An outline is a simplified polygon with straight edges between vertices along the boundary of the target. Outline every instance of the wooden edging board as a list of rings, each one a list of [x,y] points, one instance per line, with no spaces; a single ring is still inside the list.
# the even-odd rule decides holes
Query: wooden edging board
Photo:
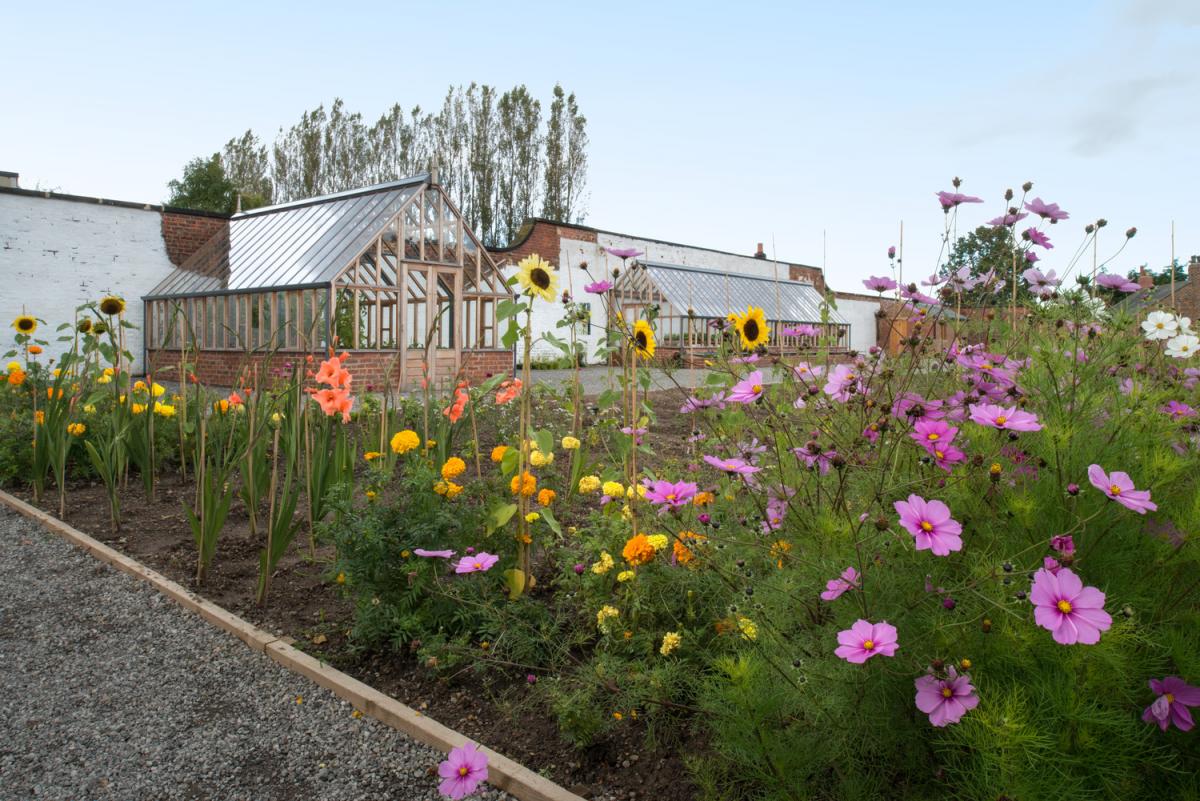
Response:
[[[263,653],[292,672],[304,676],[352,704],[355,708],[429,746],[444,752],[468,742],[469,738],[433,720],[380,691],[335,669],[198,595],[137,561],[0,489],[0,502],[89,553],[97,559],[145,582],[186,609],[241,640],[253,650]],[[580,801],[584,799],[495,751],[480,745],[488,758],[488,783],[524,801]]]

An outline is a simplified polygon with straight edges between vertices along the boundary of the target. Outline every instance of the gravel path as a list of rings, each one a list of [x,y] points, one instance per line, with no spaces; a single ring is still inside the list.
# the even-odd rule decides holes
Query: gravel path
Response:
[[[164,799],[283,801],[380,799],[410,801],[438,799],[436,769],[442,755],[367,717],[355,718],[351,706],[171,603],[146,585],[99,562],[8,510],[0,510],[0,799],[78,801]],[[491,788],[481,788],[489,801],[510,798]]]

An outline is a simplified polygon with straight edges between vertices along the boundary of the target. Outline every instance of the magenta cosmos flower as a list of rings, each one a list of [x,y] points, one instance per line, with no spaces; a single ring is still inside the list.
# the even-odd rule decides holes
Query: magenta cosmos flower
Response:
[[[732,458],[722,459],[708,455],[704,455],[704,460],[709,464],[717,469],[730,474],[739,474],[746,475],[759,472],[761,468],[755,466],[740,458]]]
[[[428,558],[440,558],[447,559],[453,557],[457,553],[453,550],[430,550],[419,548],[414,548],[413,553],[418,556]]]
[[[1039,197],[1035,197],[1033,200],[1025,203],[1024,208],[1028,211],[1044,219],[1048,219],[1053,223],[1070,218],[1069,214],[1061,209],[1057,203],[1046,203]]]
[[[1056,573],[1044,568],[1037,570],[1031,589],[1030,600],[1035,605],[1035,619],[1038,624],[1052,632],[1054,640],[1062,645],[1081,644],[1094,644],[1099,641],[1101,632],[1108,630],[1113,622],[1111,616],[1103,610],[1106,595],[1095,587],[1084,587],[1079,577],[1067,568],[1060,568]]]
[[[936,193],[940,204],[944,211],[948,210],[964,203],[983,203],[982,199],[977,197],[955,192],[948,192],[943,190]]]
[[[642,251],[631,248],[619,248],[605,247],[604,250],[611,255],[618,258],[625,259],[633,258],[642,255]]]
[[[1036,415],[1020,410],[1015,406],[1005,408],[997,405],[987,404],[970,405],[970,419],[978,424],[1002,430],[1022,432],[1039,431],[1042,427],[1037,421]]]
[[[465,556],[456,563],[455,568],[455,573],[461,573],[486,572],[499,561],[499,556],[482,551],[472,556]]]
[[[1118,471],[1107,474],[1098,464],[1091,464],[1088,469],[1088,477],[1093,486],[1105,493],[1107,497],[1140,514],[1144,514],[1148,511],[1154,511],[1158,508],[1150,499],[1152,494],[1147,490],[1137,490],[1127,473]]]
[[[839,578],[829,580],[826,585],[826,590],[819,596],[826,601],[831,601],[835,600],[847,591],[860,586],[858,581],[859,575],[857,571],[854,567],[847,567],[841,574]]]
[[[1026,218],[1028,214],[1022,212],[1015,214],[1008,213],[999,217],[989,220],[987,224],[996,227],[1011,227],[1016,223]]]
[[[896,289],[898,285],[894,280],[888,277],[880,276],[872,276],[862,282],[867,289],[880,293]]]
[[[936,465],[948,473],[952,472],[953,465],[962,463],[966,461],[966,453],[952,444],[938,444],[928,449],[929,454],[933,458]]]
[[[601,295],[612,289],[613,283],[606,280],[602,280],[588,284],[584,287],[585,292],[592,294]]]
[[[1158,697],[1143,713],[1142,719],[1147,722],[1157,723],[1163,732],[1173,723],[1182,731],[1190,731],[1193,727],[1193,720],[1188,707],[1200,706],[1200,687],[1191,686],[1176,676],[1168,676],[1161,679],[1151,679],[1148,684]]]
[[[936,727],[943,727],[949,724],[956,723],[970,710],[978,705],[979,700],[967,674],[959,675],[952,665],[948,669],[946,678],[940,679],[932,675],[926,675],[915,679],[917,708],[928,715],[931,724]]]
[[[961,529],[961,524],[953,519],[947,504],[937,500],[928,501],[914,494],[909,496],[907,501],[894,501],[894,507],[900,518],[900,524],[914,536],[916,550],[931,550],[934,555],[947,556],[950,552],[962,550]]]
[[[651,503],[665,506],[671,509],[675,509],[689,504],[699,490],[697,484],[688,482],[681,482],[675,483],[660,480],[652,481],[647,479],[642,482],[647,489],[644,498]]]
[[[488,779],[488,759],[486,754],[479,750],[475,743],[467,742],[463,746],[452,748],[446,759],[439,764],[438,773],[443,780],[439,785],[439,792],[452,799],[460,799],[475,791],[479,784]]]
[[[823,389],[825,394],[842,403],[848,402],[852,393],[856,391],[861,391],[864,387],[854,367],[846,364],[838,364],[829,373]]]
[[[1104,273],[1097,276],[1096,281],[1097,285],[1104,288],[1125,293],[1131,293],[1136,292],[1141,288],[1138,284],[1123,276],[1114,274]]]
[[[910,437],[923,446],[927,451],[932,452],[935,447],[949,445],[954,439],[959,429],[949,425],[941,420],[920,418],[915,424],[914,431],[910,433]]]
[[[1178,401],[1172,400],[1165,406],[1161,410],[1173,418],[1178,419],[1195,416],[1196,412],[1193,408],[1186,404]]]
[[[755,402],[762,397],[764,389],[762,372],[757,370],[747,375],[747,377],[732,387],[725,399],[728,402],[745,404]]]
[[[1022,237],[1027,240],[1048,250],[1054,247],[1049,237],[1043,232],[1033,227],[1031,227],[1022,232]]]
[[[864,619],[858,619],[850,629],[839,632],[838,637],[839,646],[835,651],[835,655],[852,663],[859,664],[876,655],[893,656],[898,648],[898,633],[895,627],[884,621],[874,624]]]

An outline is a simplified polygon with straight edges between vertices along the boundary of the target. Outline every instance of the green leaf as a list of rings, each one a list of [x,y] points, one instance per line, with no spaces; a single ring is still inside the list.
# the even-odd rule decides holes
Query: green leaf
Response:
[[[489,534],[505,526],[512,518],[518,508],[517,504],[513,503],[509,503],[497,507],[489,514],[487,530]]]
[[[560,525],[549,508],[544,508],[541,512],[542,517],[553,531],[560,537],[562,536],[562,531]]]
[[[502,475],[508,476],[514,472],[518,468],[520,452],[517,448],[509,447],[505,452],[501,462],[501,469]]]
[[[516,600],[524,592],[525,586],[525,573],[519,569],[510,569],[504,571],[505,585],[507,586],[510,600]]]
[[[537,449],[546,454],[552,453],[554,446],[554,439],[552,433],[546,429],[532,432]]]
[[[514,320],[510,320],[509,324],[502,337],[502,343],[505,348],[512,348],[516,343],[520,334],[520,329]]]

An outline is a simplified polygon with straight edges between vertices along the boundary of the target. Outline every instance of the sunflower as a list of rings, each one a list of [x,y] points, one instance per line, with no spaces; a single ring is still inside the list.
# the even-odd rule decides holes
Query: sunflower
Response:
[[[553,266],[534,253],[519,262],[518,280],[524,291],[532,296],[536,295],[548,302],[555,302],[557,287],[557,275]]]
[[[106,296],[99,301],[99,308],[102,313],[109,316],[118,315],[124,311],[125,307],[125,303],[122,298],[115,296]]]
[[[647,359],[654,357],[656,349],[656,339],[652,328],[648,322],[644,320],[639,320],[635,322],[633,329],[633,339],[638,356]]]
[[[91,333],[96,336],[100,336],[108,332],[108,326],[103,320],[97,320],[92,326]]]
[[[38,326],[37,320],[33,317],[28,315],[21,315],[14,319],[12,325],[19,333],[27,335],[32,335],[36,330]]]
[[[80,333],[86,334],[90,332],[92,328],[92,321],[88,318],[84,317],[84,318],[79,319],[76,325],[76,330]]]
[[[733,315],[734,328],[739,335],[743,349],[752,350],[770,341],[770,330],[766,323],[764,312],[761,308],[749,306],[745,314],[739,314]]]

